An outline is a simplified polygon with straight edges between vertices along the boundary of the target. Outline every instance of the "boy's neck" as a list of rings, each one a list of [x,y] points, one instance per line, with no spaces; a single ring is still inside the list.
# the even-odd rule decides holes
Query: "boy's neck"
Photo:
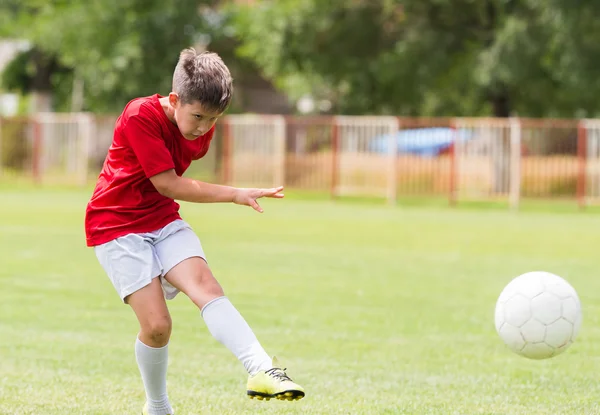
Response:
[[[170,121],[174,124],[176,124],[175,118],[174,115],[174,110],[169,101],[169,97],[167,97],[158,98],[163,110]]]

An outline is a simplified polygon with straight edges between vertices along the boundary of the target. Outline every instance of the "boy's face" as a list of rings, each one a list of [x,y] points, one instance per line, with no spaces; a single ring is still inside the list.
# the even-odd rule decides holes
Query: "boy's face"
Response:
[[[208,132],[213,127],[217,120],[222,114],[206,110],[198,100],[188,104],[183,104],[176,93],[170,93],[169,98],[169,102],[173,108],[175,121],[182,135],[188,140],[194,140]]]

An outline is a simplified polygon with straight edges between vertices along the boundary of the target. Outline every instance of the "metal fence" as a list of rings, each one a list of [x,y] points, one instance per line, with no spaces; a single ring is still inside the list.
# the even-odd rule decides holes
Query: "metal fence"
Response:
[[[328,192],[334,197],[347,195],[383,197],[393,204],[399,197],[410,195],[443,196],[451,203],[467,200],[504,200],[516,208],[522,198],[567,198],[576,201],[582,206],[600,201],[600,120],[499,119],[493,118],[420,118],[353,116],[298,117],[269,115],[230,115],[219,122],[215,139],[206,157],[192,165],[187,175],[203,180],[240,186],[271,186],[282,184],[289,188]],[[60,183],[86,184],[93,180],[99,171],[111,142],[116,117],[87,114],[66,114],[48,113],[26,118],[0,118],[0,176],[4,181],[16,177],[26,177],[38,183]]]

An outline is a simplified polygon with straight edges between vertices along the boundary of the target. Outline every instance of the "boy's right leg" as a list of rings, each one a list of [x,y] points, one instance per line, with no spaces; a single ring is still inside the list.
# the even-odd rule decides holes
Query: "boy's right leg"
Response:
[[[171,319],[166,304],[160,281],[161,266],[151,242],[153,234],[129,234],[95,247],[96,256],[109,277],[121,299],[132,307],[140,323],[140,331],[135,346],[135,354],[144,385],[148,402],[144,413],[150,415],[168,415],[173,414],[166,391],[166,376],[168,357],[168,343],[171,331]]]
[[[168,360],[168,343],[172,326],[170,315],[164,297],[159,278],[154,278],[150,284],[128,296],[125,301],[133,308],[140,324],[140,332],[136,340],[135,349],[136,358],[145,389],[147,401],[144,411],[144,415],[169,415],[174,413],[169,402],[166,385],[166,379]]]

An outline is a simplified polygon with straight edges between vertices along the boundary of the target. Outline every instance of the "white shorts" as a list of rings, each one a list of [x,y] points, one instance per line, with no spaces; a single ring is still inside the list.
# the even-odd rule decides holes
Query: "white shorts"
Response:
[[[115,288],[123,301],[129,295],[150,284],[153,278],[160,277],[162,288],[166,299],[172,299],[180,292],[163,278],[172,268],[184,260],[193,257],[200,257],[206,260],[204,252],[199,239],[188,224],[182,220],[175,220],[166,226],[153,232],[137,234],[128,234],[94,248],[97,258],[111,280]]]

